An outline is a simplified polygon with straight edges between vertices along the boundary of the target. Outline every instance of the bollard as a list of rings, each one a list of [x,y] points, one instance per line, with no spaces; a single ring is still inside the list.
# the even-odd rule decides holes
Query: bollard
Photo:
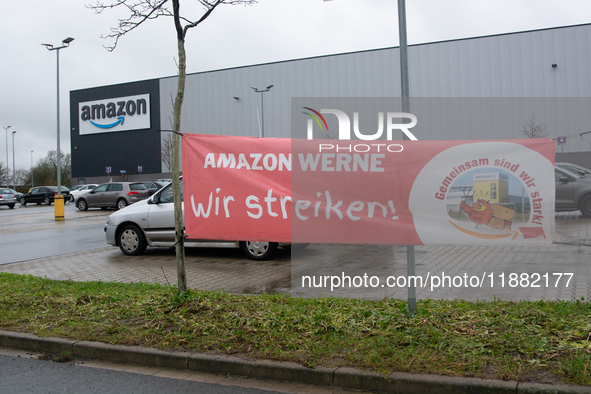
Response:
[[[64,220],[64,196],[62,195],[56,195],[54,198],[55,215],[55,219],[56,221],[60,221]]]

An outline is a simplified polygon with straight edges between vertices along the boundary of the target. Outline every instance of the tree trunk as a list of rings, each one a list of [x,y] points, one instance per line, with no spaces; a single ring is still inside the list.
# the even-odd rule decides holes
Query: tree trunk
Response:
[[[186,56],[184,44],[184,39],[178,39],[179,70],[177,94],[174,104],[173,125],[174,132],[173,137],[172,164],[172,182],[174,202],[175,230],[175,246],[177,268],[178,292],[182,293],[187,291],[187,286],[185,264],[184,239],[184,227],[179,176],[179,138],[181,119],[181,113],[184,97],[186,70]]]

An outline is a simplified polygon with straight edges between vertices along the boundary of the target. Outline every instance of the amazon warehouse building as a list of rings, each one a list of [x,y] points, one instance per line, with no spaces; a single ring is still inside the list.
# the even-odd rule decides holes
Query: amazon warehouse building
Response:
[[[591,167],[591,24],[586,24],[409,46],[410,111],[418,120],[411,132],[420,140],[481,140],[526,138],[525,131],[556,139],[556,159]],[[401,103],[400,52],[398,47],[392,47],[187,74],[181,125],[181,133],[290,138],[294,127],[305,130],[307,118],[301,107],[319,108],[351,107],[349,98],[363,99],[368,108],[374,104],[391,112],[402,112]],[[172,128],[172,97],[176,96],[177,76],[107,86],[70,91],[72,179],[74,184],[107,182],[111,179],[150,180],[170,177],[163,148]],[[374,133],[379,126],[374,112],[361,112],[359,123],[366,135]],[[329,130],[337,129],[335,116],[325,116]],[[402,133],[393,139],[403,139]]]

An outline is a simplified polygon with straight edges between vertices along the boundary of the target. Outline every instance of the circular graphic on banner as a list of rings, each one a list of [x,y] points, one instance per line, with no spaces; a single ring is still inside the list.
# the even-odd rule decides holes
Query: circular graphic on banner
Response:
[[[552,163],[538,153],[520,144],[507,142],[488,142],[457,145],[437,155],[421,170],[412,187],[409,204],[417,232],[423,243],[436,243],[493,244],[521,242],[550,242],[554,237],[554,169]]]

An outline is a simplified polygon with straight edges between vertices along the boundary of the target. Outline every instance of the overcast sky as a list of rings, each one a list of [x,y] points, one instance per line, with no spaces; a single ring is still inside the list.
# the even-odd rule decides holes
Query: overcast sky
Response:
[[[172,19],[153,20],[123,38],[114,52],[109,52],[102,46],[110,43],[102,38],[123,14],[116,11],[106,11],[99,15],[84,6],[92,1],[78,0],[3,0],[0,16],[0,45],[2,49],[0,81],[0,161],[5,163],[8,148],[8,163],[12,173],[12,131],[16,130],[14,144],[16,169],[30,169],[32,149],[34,163],[57,146],[56,92],[56,51],[51,52],[39,44],[48,43],[57,46],[67,37],[75,38],[69,48],[60,51],[61,151],[70,152],[69,119],[69,91],[74,90],[176,75],[176,40]],[[186,42],[188,73],[322,55],[398,46],[397,0],[261,0],[253,6],[224,6],[217,9],[203,24],[189,32]],[[587,23],[591,23],[591,0],[406,0],[408,43],[413,44]],[[186,11],[195,0],[181,0],[181,9]]]

